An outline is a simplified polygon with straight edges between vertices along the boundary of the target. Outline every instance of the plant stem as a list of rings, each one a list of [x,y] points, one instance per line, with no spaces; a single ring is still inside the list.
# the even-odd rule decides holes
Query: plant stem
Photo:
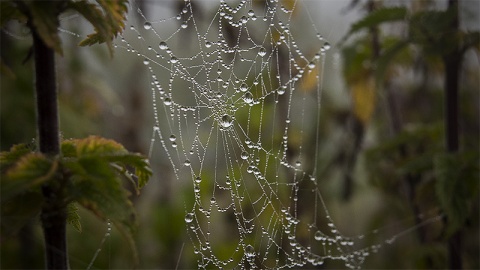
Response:
[[[40,152],[53,157],[59,154],[59,138],[58,109],[57,100],[54,50],[48,47],[40,37],[36,31],[32,27],[35,61],[35,75],[37,122],[38,135]],[[45,203],[41,214],[41,218],[45,242],[46,269],[69,269],[68,260],[66,238],[66,209],[60,189],[55,187],[62,186],[58,183],[52,183],[52,185],[43,187],[43,192],[45,199]]]
[[[445,82],[444,80],[445,94],[445,145],[447,153],[455,153],[459,151],[458,98],[459,74],[461,66],[461,54],[458,41],[454,41],[456,45],[452,51],[445,55],[443,60],[445,68]],[[461,229],[456,232],[448,240],[449,269],[461,269],[463,268],[461,255],[462,253]],[[459,29],[458,4],[458,0],[448,0],[448,10],[454,13],[454,19],[453,19],[449,29],[452,33],[456,33]],[[460,179],[452,179],[452,181],[463,181]]]

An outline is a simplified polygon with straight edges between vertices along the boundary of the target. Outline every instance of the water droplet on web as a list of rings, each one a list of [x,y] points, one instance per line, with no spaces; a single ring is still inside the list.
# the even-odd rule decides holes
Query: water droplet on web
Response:
[[[189,161],[188,159],[184,161],[184,165],[188,167],[191,165],[190,159]]]
[[[244,152],[241,153],[241,158],[244,160],[248,159],[248,153],[244,151]]]
[[[194,192],[197,193],[201,192],[200,191],[200,186],[198,185],[197,184],[194,188]]]
[[[182,13],[184,13],[184,14],[188,12],[188,9],[186,7],[182,9]]]
[[[320,241],[323,239],[322,233],[320,231],[316,231],[315,235],[314,236],[315,240]]]
[[[247,16],[254,16],[254,11],[253,10],[249,10],[247,14],[249,15]]]
[[[224,128],[228,128],[233,125],[233,120],[230,115],[224,114],[226,115],[223,115],[219,122],[222,127]]]
[[[170,60],[171,63],[174,64],[178,62],[178,59],[174,56],[172,56]]]
[[[212,47],[212,42],[208,41],[205,42],[205,47],[209,48]]]
[[[245,253],[246,257],[250,258],[255,257],[255,251],[252,245],[247,245],[245,248]]]
[[[199,176],[195,178],[195,182],[197,183],[201,183],[202,180],[200,176]]]
[[[172,102],[170,98],[165,98],[164,100],[164,104],[168,106],[169,106],[173,103]]]
[[[254,100],[252,94],[249,92],[248,92],[244,95],[243,100],[246,102],[244,103],[251,104]]]
[[[330,49],[331,47],[331,45],[327,42],[325,42],[322,48],[325,50],[323,51],[326,51]]]
[[[167,46],[166,42],[163,41],[159,43],[159,47],[161,50],[165,50],[168,49],[168,44]]]
[[[302,166],[301,165],[301,161],[296,161],[296,164],[294,164],[298,167]]]
[[[249,89],[248,88],[247,84],[243,83],[242,83],[240,87],[240,91],[245,92]]]
[[[150,22],[145,22],[144,25],[144,29],[149,30],[153,27],[152,26]]]
[[[194,216],[192,213],[187,213],[185,217],[185,221],[186,223],[190,223],[193,222]]]
[[[188,26],[187,22],[183,22],[181,25],[182,26],[180,27],[184,29],[188,27]]]
[[[149,65],[150,63],[149,59],[144,58],[146,59],[143,60],[143,64],[145,65]]]
[[[277,94],[279,95],[283,95],[284,94],[286,90],[286,86],[282,86],[277,90]]]
[[[177,143],[176,142],[172,142],[172,147],[175,148],[177,147]]]
[[[261,47],[259,51],[258,50],[258,54],[260,57],[264,57],[267,53],[264,47]]]
[[[169,138],[170,141],[172,142],[176,141],[176,136],[175,135],[171,135]]]
[[[310,62],[308,65],[309,70],[310,69],[314,69],[315,67],[315,63],[314,62]]]

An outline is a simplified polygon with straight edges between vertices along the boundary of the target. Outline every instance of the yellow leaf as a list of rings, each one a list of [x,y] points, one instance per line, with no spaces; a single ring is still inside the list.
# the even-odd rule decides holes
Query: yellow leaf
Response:
[[[373,78],[370,77],[363,80],[359,80],[352,84],[351,85],[351,92],[353,104],[353,109],[355,117],[361,121],[365,126],[369,122],[375,109],[376,104],[375,85]]]

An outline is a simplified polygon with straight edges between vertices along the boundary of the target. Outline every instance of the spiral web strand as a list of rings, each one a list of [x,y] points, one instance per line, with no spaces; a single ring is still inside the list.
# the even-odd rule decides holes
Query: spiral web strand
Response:
[[[364,236],[346,237],[338,230],[329,214],[322,197],[320,183],[317,179],[323,68],[330,45],[318,32],[310,18],[314,38],[304,44],[296,40],[293,22],[295,9],[301,4],[295,2],[289,9],[276,0],[260,1],[245,0],[235,3],[220,0],[211,20],[196,15],[196,2],[186,0],[179,14],[170,18],[147,19],[139,8],[137,12],[144,19],[142,28],[130,27],[139,40],[130,42],[123,38],[116,46],[141,56],[150,74],[155,125],[153,129],[150,155],[160,148],[168,159],[177,181],[191,183],[193,204],[186,205],[185,222],[198,259],[198,268],[293,268],[308,265],[319,266],[326,260],[341,260],[348,268],[358,268],[369,254],[379,249],[384,243],[359,249],[356,244]],[[236,228],[233,232],[226,228]]]

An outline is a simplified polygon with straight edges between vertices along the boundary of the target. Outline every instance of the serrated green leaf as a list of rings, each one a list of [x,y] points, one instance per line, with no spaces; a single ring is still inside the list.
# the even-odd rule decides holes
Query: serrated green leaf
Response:
[[[57,172],[58,168],[58,160],[52,160],[39,153],[30,153],[20,158],[16,164],[6,172],[5,176],[2,176],[1,183],[1,200],[4,201],[18,194],[35,188],[53,178]]]
[[[6,170],[16,163],[20,158],[32,152],[32,151],[31,147],[27,144],[19,144],[11,147],[12,148],[8,151],[2,152],[0,154],[0,171],[3,175],[6,171]]]
[[[73,226],[78,232],[82,232],[82,227],[80,221],[80,217],[78,213],[78,209],[79,210],[76,204],[76,202],[72,202],[67,205],[67,223]]]
[[[91,136],[87,138],[76,140],[69,140],[62,142],[62,151],[64,156],[69,157],[75,157],[85,162],[84,158],[99,158],[107,162],[110,170],[115,169],[116,172],[125,176],[129,175],[127,168],[132,167],[135,171],[137,178],[135,187],[137,191],[145,185],[152,174],[149,164],[147,159],[141,155],[129,152],[120,144],[114,141],[95,136]],[[113,168],[112,165],[116,165]]]
[[[69,7],[77,11],[89,21],[95,29],[95,33],[88,35],[86,39],[80,42],[79,46],[88,46],[99,43],[106,43],[111,54],[113,54],[113,50],[112,41],[118,34],[122,32],[125,26],[126,15],[128,11],[127,0],[109,1],[97,0],[98,5],[93,4],[86,1],[69,2]]]
[[[463,226],[470,213],[470,206],[472,202],[478,195],[478,175],[479,171],[478,164],[478,153],[457,153],[455,154],[446,154],[435,157],[435,168],[437,179],[435,189],[437,197],[441,206],[447,217],[448,223],[447,234],[450,235],[454,233]]]
[[[72,199],[76,201],[84,207],[90,210],[102,219],[110,219],[115,222],[118,222],[128,227],[132,233],[136,224],[134,219],[135,215],[133,206],[128,197],[128,193],[123,187],[119,179],[115,174],[107,162],[103,162],[99,159],[82,160],[80,163],[73,164],[70,162],[65,166],[72,170],[74,174],[71,178],[71,185],[69,194],[72,194]]]

